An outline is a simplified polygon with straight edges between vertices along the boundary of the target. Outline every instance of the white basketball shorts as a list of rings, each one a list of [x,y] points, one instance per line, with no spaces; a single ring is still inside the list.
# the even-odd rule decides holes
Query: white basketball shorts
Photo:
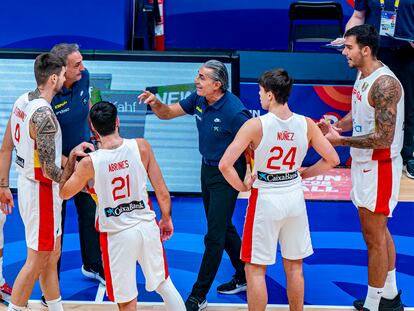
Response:
[[[275,263],[276,259],[277,242],[279,241],[282,257],[286,259],[295,260],[302,259],[312,254],[313,250],[311,242],[307,215],[303,191],[301,185],[285,189],[260,189],[252,188],[246,216],[242,241],[241,259],[245,262],[254,264],[269,265]]]

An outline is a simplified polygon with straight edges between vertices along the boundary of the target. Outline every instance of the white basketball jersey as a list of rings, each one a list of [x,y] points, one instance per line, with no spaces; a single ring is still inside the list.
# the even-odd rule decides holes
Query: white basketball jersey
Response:
[[[307,122],[304,116],[293,113],[293,115],[285,120],[278,118],[274,113],[268,113],[259,117],[262,124],[262,138],[260,143],[254,152],[254,161],[253,174],[257,174],[257,178],[252,187],[259,188],[272,188],[287,187],[296,185],[301,186],[301,179],[298,170],[301,166],[308,149],[307,126]]]
[[[147,180],[147,173],[141,161],[138,145],[135,139],[123,139],[123,143],[117,149],[100,149],[89,154],[92,160],[95,174],[94,181],[94,191],[97,197],[96,223],[100,232],[118,232],[129,228],[136,225],[141,221],[152,220],[155,218],[155,214],[150,205],[146,186]]]
[[[358,136],[370,134],[375,131],[375,108],[369,104],[368,97],[370,90],[375,81],[381,76],[388,75],[398,80],[391,70],[385,65],[372,73],[367,77],[361,79],[361,72],[359,72],[352,93],[352,104],[353,136]],[[353,160],[362,162],[372,160],[383,160],[392,158],[399,155],[402,148],[404,133],[403,127],[404,117],[404,92],[401,85],[402,92],[401,97],[397,105],[397,111],[395,131],[393,141],[390,147],[385,149],[371,149],[351,148],[351,155]]]
[[[45,181],[42,171],[39,159],[35,140],[30,137],[30,120],[34,112],[41,107],[48,107],[52,111],[49,103],[45,99],[40,98],[29,101],[27,92],[17,99],[13,106],[12,112],[10,120],[11,132],[14,145],[16,149],[16,165],[19,175],[32,180],[41,181]],[[57,122],[57,127],[58,129],[55,135],[55,162],[56,166],[61,167],[62,143],[62,136],[59,124]]]

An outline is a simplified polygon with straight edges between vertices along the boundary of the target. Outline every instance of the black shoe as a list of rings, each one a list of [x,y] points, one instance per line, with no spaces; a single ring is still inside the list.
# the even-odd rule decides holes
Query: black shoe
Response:
[[[404,170],[408,178],[414,179],[414,160],[408,160],[404,166]]]
[[[234,294],[238,293],[242,291],[246,291],[247,287],[246,281],[241,281],[233,277],[231,281],[222,284],[217,287],[217,291],[222,294]]]
[[[82,265],[82,266],[81,270],[83,275],[89,278],[91,278],[99,281],[101,284],[105,286],[106,284],[105,280],[104,271],[102,265],[97,265],[93,267],[89,267]]]
[[[400,290],[396,297],[393,299],[388,299],[381,297],[381,298],[379,306],[379,311],[403,311],[404,309],[401,299],[401,295],[402,291]],[[365,300],[355,300],[353,304],[356,310],[362,310]]]
[[[42,294],[41,299],[41,305],[45,307],[49,307],[48,306],[45,298]]]
[[[186,309],[188,311],[197,311],[205,309],[207,306],[207,300],[202,298],[196,297],[196,296],[191,294],[187,299],[185,303]]]

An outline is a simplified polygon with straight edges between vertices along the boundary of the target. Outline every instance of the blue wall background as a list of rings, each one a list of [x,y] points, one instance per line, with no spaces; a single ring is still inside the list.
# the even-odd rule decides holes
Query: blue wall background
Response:
[[[132,16],[132,0],[90,0],[86,1],[78,0],[65,1],[59,0],[43,0],[39,1],[23,0],[3,0],[0,4],[0,47],[7,48],[33,48],[50,49],[54,44],[62,42],[75,42],[81,45],[81,49],[96,49],[119,50],[127,49],[130,39]]]
[[[130,47],[133,11],[133,0],[90,0],[86,1],[76,0],[68,1],[50,0],[35,1],[27,0],[2,0],[0,7],[0,47],[13,48],[43,48],[48,49],[55,44],[61,42],[77,42],[85,49],[125,50]],[[255,1],[245,0],[165,0],[164,10],[165,24],[166,48],[175,49],[224,49],[247,50],[286,50],[287,46],[289,24],[288,15],[289,5],[295,0],[259,0]],[[345,0],[337,0],[343,7],[346,22],[352,13],[352,6]]]
[[[165,23],[166,47],[171,48],[231,49],[242,50],[286,50],[288,43],[288,33],[289,27],[288,10],[289,6],[294,0],[215,0],[165,0]],[[348,20],[354,10],[346,0],[336,0],[342,5],[344,13],[344,24]]]

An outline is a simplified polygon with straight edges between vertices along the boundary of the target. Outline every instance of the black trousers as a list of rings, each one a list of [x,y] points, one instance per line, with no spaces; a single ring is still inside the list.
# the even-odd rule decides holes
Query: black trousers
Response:
[[[99,234],[95,229],[95,218],[96,204],[90,195],[84,192],[80,192],[74,196],[74,200],[77,211],[81,254],[83,265],[90,267],[94,267],[97,265],[102,265],[102,257],[99,240]],[[64,226],[66,213],[66,201],[64,201],[62,205],[62,235],[61,240],[63,249]],[[60,273],[60,259],[58,265],[58,273]]]
[[[405,115],[404,140],[402,152],[402,155],[404,162],[414,159],[413,153],[414,151],[414,48],[409,45],[406,45],[400,48],[380,48],[378,58],[391,69],[400,81],[404,89],[405,95]]]
[[[201,181],[202,195],[207,222],[208,229],[204,239],[205,249],[197,280],[192,289],[192,294],[204,298],[207,294],[213,282],[219,267],[223,254],[224,249],[229,256],[232,264],[236,271],[235,275],[236,279],[245,280],[244,264],[240,259],[241,241],[240,237],[232,223],[232,218],[237,198],[238,192],[228,184],[219,170],[218,167],[202,164],[201,171]],[[246,168],[246,164],[243,156],[243,161],[238,161],[235,165],[236,170],[241,178],[244,179]]]

